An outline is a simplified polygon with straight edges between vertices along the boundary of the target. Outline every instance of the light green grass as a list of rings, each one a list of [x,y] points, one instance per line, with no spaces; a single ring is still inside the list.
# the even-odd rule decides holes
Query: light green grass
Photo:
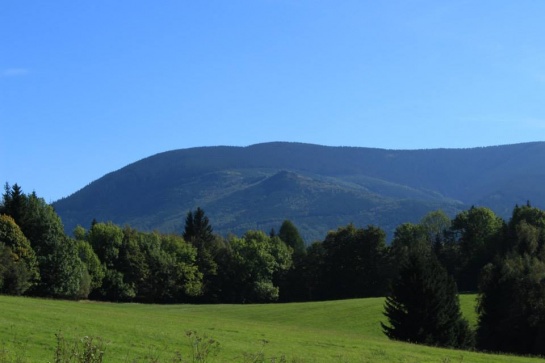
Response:
[[[459,296],[461,309],[463,315],[469,322],[471,326],[475,328],[477,324],[478,317],[475,309],[477,301],[477,295],[473,294],[463,294]]]
[[[286,356],[288,362],[509,362],[540,361],[531,358],[482,354],[471,352],[434,348],[390,341],[382,333],[379,322],[384,319],[382,313],[384,299],[380,298],[304,303],[256,305],[152,305],[60,301],[0,296],[0,358],[3,350],[28,362],[51,362],[55,345],[55,333],[61,331],[66,338],[74,339],[86,336],[99,336],[107,342],[105,362],[125,362],[142,361],[145,356],[159,356],[161,361],[168,362],[177,350],[189,359],[190,343],[184,332],[194,329],[201,336],[208,335],[221,343],[221,350],[218,356],[208,360],[214,362],[242,362],[245,353],[255,353],[262,349],[262,340],[269,341],[263,348],[267,358]],[[476,317],[474,311],[474,295],[462,295],[461,301],[464,312],[474,325]]]

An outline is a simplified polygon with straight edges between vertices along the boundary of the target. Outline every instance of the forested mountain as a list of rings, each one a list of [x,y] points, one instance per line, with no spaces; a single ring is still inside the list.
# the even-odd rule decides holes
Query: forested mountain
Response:
[[[393,150],[353,147],[330,147],[308,144],[275,142],[242,147],[202,147],[164,152],[136,162],[100,178],[72,195],[53,204],[69,233],[78,224],[87,228],[93,219],[129,225],[137,229],[180,233],[183,229],[185,216],[189,211],[201,206],[207,213],[216,233],[223,234],[233,233],[239,235],[250,229],[270,230],[279,227],[285,218],[293,221],[307,242],[323,238],[327,231],[350,222],[360,225],[375,224],[384,229],[390,237],[394,228],[404,222],[416,222],[430,210],[441,209],[451,216],[472,205],[488,206],[502,217],[509,217],[515,204],[525,204],[528,199],[538,207],[545,207],[545,142],[465,149]]]

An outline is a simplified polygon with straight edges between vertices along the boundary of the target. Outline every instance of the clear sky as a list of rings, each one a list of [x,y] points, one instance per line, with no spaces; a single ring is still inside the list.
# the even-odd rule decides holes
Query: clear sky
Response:
[[[0,182],[19,183],[25,192],[35,191],[49,202],[69,195],[107,173],[158,152],[198,146],[227,145],[243,146],[268,141],[293,141],[336,146],[356,146],[394,149],[461,148],[545,140],[545,0],[426,1],[214,0],[209,1],[41,0],[4,1],[0,8]]]

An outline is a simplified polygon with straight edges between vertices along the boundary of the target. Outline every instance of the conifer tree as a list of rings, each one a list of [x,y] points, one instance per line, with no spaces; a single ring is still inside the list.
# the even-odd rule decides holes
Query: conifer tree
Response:
[[[209,219],[205,214],[204,210],[199,207],[194,213],[192,211],[188,212],[186,217],[184,231],[183,236],[186,241],[195,244],[199,249],[199,244],[207,245],[214,240],[213,229],[210,224]]]
[[[218,272],[218,264],[216,260],[216,255],[219,248],[217,240],[213,233],[213,229],[208,218],[205,214],[204,210],[198,207],[195,212],[189,211],[186,216],[183,237],[185,241],[191,243],[197,250],[197,264],[203,276],[203,296],[201,301],[208,301],[212,296],[216,294],[213,281]]]
[[[401,266],[398,276],[393,282],[391,294],[386,298],[384,315],[388,318],[389,326],[381,323],[384,333],[391,339],[436,346],[464,348],[471,348],[474,344],[474,336],[466,320],[462,318],[455,283],[433,254],[411,253],[405,263]]]

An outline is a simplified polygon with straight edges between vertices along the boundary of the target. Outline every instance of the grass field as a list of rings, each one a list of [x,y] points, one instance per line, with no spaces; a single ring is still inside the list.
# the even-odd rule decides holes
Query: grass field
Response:
[[[0,357],[8,356],[21,362],[51,362],[56,342],[55,333],[61,332],[68,339],[73,340],[88,336],[101,337],[106,343],[105,362],[148,362],[153,361],[170,362],[177,351],[190,361],[191,344],[185,332],[194,329],[201,337],[206,335],[218,341],[221,347],[217,356],[208,358],[208,362],[240,362],[251,361],[249,356],[262,350],[268,361],[277,361],[283,356],[290,362],[520,362],[541,361],[533,358],[482,354],[478,353],[420,346],[390,341],[382,334],[379,322],[384,319],[382,313],[384,299],[378,298],[324,302],[256,305],[151,305],[61,301],[0,296]],[[474,325],[476,318],[474,311],[475,295],[462,295],[461,300],[464,313]]]

